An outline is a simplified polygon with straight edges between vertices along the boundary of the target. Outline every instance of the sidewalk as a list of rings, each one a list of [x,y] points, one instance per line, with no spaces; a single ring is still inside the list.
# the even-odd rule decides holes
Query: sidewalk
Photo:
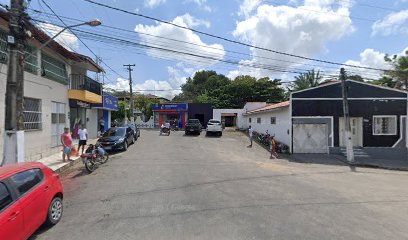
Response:
[[[63,162],[62,159],[62,154],[63,153],[59,152],[57,153],[52,155],[45,158],[43,158],[37,161],[42,163],[47,166],[53,170],[57,173],[60,173],[77,163],[79,160],[80,162],[80,157],[71,157],[71,161],[67,162]],[[91,144],[95,144],[97,140],[98,139],[92,139],[87,141],[88,145]],[[77,143],[75,142],[74,146],[76,146],[77,148]]]

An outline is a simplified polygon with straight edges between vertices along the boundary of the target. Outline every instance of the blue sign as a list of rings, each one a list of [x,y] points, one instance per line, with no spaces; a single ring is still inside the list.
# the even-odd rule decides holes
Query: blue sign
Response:
[[[104,92],[102,101],[103,100],[102,104],[93,104],[92,107],[95,108],[101,108],[106,110],[117,111],[118,109],[118,98],[110,95]]]
[[[159,111],[157,112],[164,111],[187,111],[188,109],[188,104],[184,103],[168,103],[166,104],[153,104],[152,107],[153,111]]]

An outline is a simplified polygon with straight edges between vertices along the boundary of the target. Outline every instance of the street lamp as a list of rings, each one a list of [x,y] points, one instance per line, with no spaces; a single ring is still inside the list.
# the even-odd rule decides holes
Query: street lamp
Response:
[[[56,34],[51,38],[41,45],[38,50],[41,50],[46,46],[53,40],[63,32],[68,29],[69,29],[80,26],[85,25],[91,26],[94,27],[98,26],[102,24],[100,20],[98,19],[94,19],[86,22],[83,22],[81,23],[68,26],[67,26],[62,29]]]

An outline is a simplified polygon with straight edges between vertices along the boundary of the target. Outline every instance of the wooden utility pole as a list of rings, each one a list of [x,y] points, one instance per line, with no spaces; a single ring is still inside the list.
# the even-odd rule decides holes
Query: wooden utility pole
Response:
[[[24,55],[26,35],[25,26],[26,15],[25,11],[24,0],[11,0],[11,4],[9,12],[10,16],[9,21],[9,33],[7,38],[9,51],[8,58],[8,65],[5,107],[5,125],[4,148],[3,164],[20,162],[24,161],[24,95]]]
[[[134,104],[133,93],[133,89],[132,74],[131,74],[133,70],[132,67],[135,67],[135,64],[129,64],[125,65],[122,65],[128,68],[127,69],[129,73],[129,78],[130,94],[130,98],[131,116],[131,123],[134,124]]]
[[[347,156],[347,159],[350,164],[354,163],[354,158],[353,145],[351,137],[351,128],[349,112],[348,99],[348,91],[347,86],[345,69],[341,68],[340,72],[340,76],[342,87],[343,107],[344,118],[345,140]]]

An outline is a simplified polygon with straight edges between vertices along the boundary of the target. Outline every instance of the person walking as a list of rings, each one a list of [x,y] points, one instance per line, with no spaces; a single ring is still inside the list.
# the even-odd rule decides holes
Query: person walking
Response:
[[[63,146],[62,156],[63,162],[66,162],[65,159],[67,156],[67,161],[70,161],[70,156],[72,149],[72,143],[73,143],[71,135],[68,127],[65,127],[64,129],[64,133],[61,134],[61,143]]]
[[[83,124],[82,124],[80,129],[78,130],[79,140],[78,147],[78,151],[82,148],[81,154],[85,153],[84,152],[84,149],[87,144],[87,140],[88,136],[87,130]]]
[[[271,136],[270,139],[270,150],[271,156],[270,154],[270,159],[273,159],[273,156],[277,157],[275,158],[278,159],[279,157],[279,156],[277,152],[276,151],[276,143],[277,145],[275,138],[274,140],[274,136]]]
[[[253,130],[251,126],[252,125],[250,125],[248,130],[250,139],[250,145],[248,147],[252,148],[253,138]]]
[[[100,130],[101,134],[104,133],[104,124],[105,122],[103,117],[101,117],[99,121]]]

